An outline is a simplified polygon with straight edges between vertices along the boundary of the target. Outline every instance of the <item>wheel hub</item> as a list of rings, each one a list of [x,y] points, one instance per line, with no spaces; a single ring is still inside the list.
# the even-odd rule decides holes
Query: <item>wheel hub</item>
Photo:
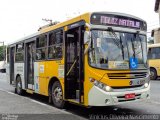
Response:
[[[61,102],[62,100],[62,92],[61,88],[57,87],[56,87],[53,92],[53,95],[56,101],[57,102]]]

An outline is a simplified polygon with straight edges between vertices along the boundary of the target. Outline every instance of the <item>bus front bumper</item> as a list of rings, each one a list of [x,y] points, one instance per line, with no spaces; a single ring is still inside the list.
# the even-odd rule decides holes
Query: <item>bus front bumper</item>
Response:
[[[142,101],[143,101],[150,98],[150,83],[149,86],[146,88],[135,90],[131,90],[116,92],[107,92],[95,86],[93,86],[89,92],[88,97],[88,105],[91,106],[107,106],[116,105],[129,102]],[[135,98],[133,99],[126,99],[125,96],[127,94],[135,94]]]

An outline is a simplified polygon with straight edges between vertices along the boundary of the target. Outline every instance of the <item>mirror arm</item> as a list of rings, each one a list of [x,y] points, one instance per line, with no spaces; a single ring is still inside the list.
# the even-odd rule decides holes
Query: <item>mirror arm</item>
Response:
[[[91,46],[91,38],[90,40],[87,47],[84,51],[84,56],[86,54]]]
[[[88,43],[88,45],[86,49],[84,51],[84,55],[87,53],[91,45],[91,34],[89,32],[88,36],[87,40],[88,39],[90,40],[85,42],[86,43]],[[86,23],[85,23],[85,25],[88,29],[89,31],[91,27],[90,24]]]

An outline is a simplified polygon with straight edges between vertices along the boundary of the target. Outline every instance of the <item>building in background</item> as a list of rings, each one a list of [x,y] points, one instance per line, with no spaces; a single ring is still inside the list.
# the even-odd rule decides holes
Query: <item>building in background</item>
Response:
[[[151,36],[154,37],[154,43],[160,43],[160,27],[153,29],[151,33]],[[160,24],[160,0],[155,0],[155,4],[154,11],[159,14],[159,26]]]

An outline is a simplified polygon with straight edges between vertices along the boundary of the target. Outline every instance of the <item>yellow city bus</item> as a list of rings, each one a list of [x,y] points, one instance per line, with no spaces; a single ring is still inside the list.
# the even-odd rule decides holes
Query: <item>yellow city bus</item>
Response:
[[[59,108],[63,108],[67,102],[69,102],[88,107],[91,106],[104,106],[115,105],[128,102],[145,100],[149,98],[150,94],[149,71],[147,63],[147,41],[146,35],[147,25],[145,21],[137,17],[131,15],[111,12],[93,12],[91,13],[87,13],[61,23],[54,25],[50,25],[47,27],[43,27],[36,33],[30,36],[28,36],[8,45],[7,51],[7,74],[10,84],[14,85],[16,93],[22,95],[24,92],[42,94],[40,95],[48,96],[49,102],[53,102],[53,105]]]
[[[158,44],[154,44],[148,45],[148,61],[150,69],[150,79],[154,80],[157,79],[158,76],[160,76],[160,62],[159,64],[160,58],[160,43],[156,43]]]

